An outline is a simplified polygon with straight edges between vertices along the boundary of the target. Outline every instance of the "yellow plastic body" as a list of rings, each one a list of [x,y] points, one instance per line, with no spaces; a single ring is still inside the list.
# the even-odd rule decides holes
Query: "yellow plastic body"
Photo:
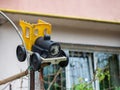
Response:
[[[22,29],[22,34],[26,47],[27,50],[31,50],[31,48],[35,41],[38,37],[42,37],[46,34],[49,34],[50,36],[51,32],[51,24],[48,23],[41,20],[40,21],[39,19],[37,24],[31,24],[22,20],[20,20],[20,25]]]

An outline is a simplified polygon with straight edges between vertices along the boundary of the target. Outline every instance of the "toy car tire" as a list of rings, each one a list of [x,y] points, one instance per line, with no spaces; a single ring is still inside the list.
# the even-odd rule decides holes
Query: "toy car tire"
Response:
[[[27,55],[26,52],[25,47],[22,45],[18,45],[16,50],[16,54],[18,59],[18,61],[22,62],[25,61]]]
[[[69,61],[69,59],[63,50],[61,50],[61,56],[63,56],[67,57],[67,60],[65,61],[61,61],[59,64],[60,67],[66,67],[68,65]]]
[[[39,71],[39,70],[41,67],[41,62],[42,60],[39,54],[37,53],[33,53],[30,57],[30,64],[32,67],[34,71]]]

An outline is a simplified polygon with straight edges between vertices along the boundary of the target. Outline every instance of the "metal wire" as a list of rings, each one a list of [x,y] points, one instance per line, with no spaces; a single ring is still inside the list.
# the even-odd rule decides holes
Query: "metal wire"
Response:
[[[28,52],[26,48],[26,46],[23,38],[20,31],[19,30],[12,20],[5,14],[1,11],[0,10],[0,14],[6,19],[7,19],[14,28],[15,32],[16,31],[22,42],[22,45],[25,47],[26,53]],[[29,57],[27,53],[27,63],[29,67]]]
[[[25,46],[25,44],[21,34],[19,30],[12,20],[6,15],[1,11],[0,10],[0,14],[9,21],[11,25],[12,25],[19,36],[21,40],[23,45]]]

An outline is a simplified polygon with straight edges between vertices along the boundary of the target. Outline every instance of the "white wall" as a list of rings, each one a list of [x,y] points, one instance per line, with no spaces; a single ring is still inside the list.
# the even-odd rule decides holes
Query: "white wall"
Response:
[[[67,27],[53,26],[53,30],[52,37],[55,41],[62,42],[77,44],[93,45],[104,46],[119,47],[120,47],[120,31],[111,31],[105,30],[107,31],[99,30],[86,30],[78,28]]]
[[[9,23],[7,23],[1,26],[0,27],[0,80],[1,80],[16,74],[24,70],[26,70],[27,66],[26,64],[27,64],[26,62],[22,63],[21,63],[17,60],[16,53],[16,48],[18,44],[21,44],[21,42],[18,36],[12,27],[11,27]],[[12,82],[12,85],[13,89],[11,90],[19,90],[20,84],[21,83],[17,83],[21,80],[17,80],[17,81]],[[1,85],[0,88],[0,90],[2,90],[5,85]],[[26,83],[25,80],[23,84]],[[4,89],[7,90],[9,89]]]

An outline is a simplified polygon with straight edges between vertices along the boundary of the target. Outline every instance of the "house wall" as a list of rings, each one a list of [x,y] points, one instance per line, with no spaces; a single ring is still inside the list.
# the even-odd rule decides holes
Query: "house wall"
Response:
[[[8,9],[21,11],[34,12],[46,14],[52,14],[64,16],[68,16],[81,17],[97,19],[118,21],[119,19],[120,21],[120,14],[119,9],[120,11],[120,4],[119,6],[120,1],[118,0],[58,0],[60,1],[54,0],[33,0],[35,1],[31,0],[1,0],[0,4],[0,8],[4,9]]]
[[[57,25],[51,25],[53,26],[52,33],[52,40],[59,42],[68,43],[77,44],[94,45],[110,46],[119,47],[120,43],[119,41],[120,39],[120,32],[118,31],[109,31],[109,32],[101,30],[91,30],[87,29],[83,30],[79,28],[75,28],[63,26],[62,27]],[[21,41],[17,34],[14,30],[14,28],[8,23],[6,23],[0,26],[0,43],[1,41],[0,50],[0,80],[1,80],[8,77],[25,70],[27,67],[27,61],[25,62],[20,63],[17,59],[16,56],[16,49],[17,45],[21,44]],[[16,90],[16,88],[20,87],[20,79],[17,83],[16,80],[14,84],[11,85],[15,85],[14,86],[13,90]],[[27,82],[28,81],[24,81],[23,87],[28,85]],[[4,86],[0,86],[0,90],[1,89],[5,86],[3,85]]]
[[[103,46],[114,47],[119,47],[120,45],[120,32],[118,31],[111,31],[95,30],[85,29],[68,27],[62,26],[63,27],[59,26],[55,26],[53,25],[52,35],[51,35],[53,40],[64,43],[80,44],[87,45]]]
[[[52,25],[52,34],[51,36],[52,40],[59,42],[66,43],[78,44],[89,45],[102,46],[115,47],[119,47],[120,45],[120,32],[118,31],[110,31],[96,30],[88,30],[90,29],[83,30],[79,28],[75,28],[63,26]],[[1,68],[5,67],[5,71],[1,70],[0,71],[0,76],[2,75],[3,77],[0,77],[0,79],[2,79],[4,77],[6,77],[10,75],[6,74],[7,73],[14,74],[21,71],[20,70],[22,67],[24,71],[27,67],[26,62],[20,63],[17,60],[16,55],[16,49],[17,45],[21,44],[21,41],[16,32],[15,32],[13,27],[8,23],[7,23],[0,26],[0,43],[1,41],[0,50],[0,59],[1,63],[0,64],[0,68]],[[10,69],[9,68],[16,70],[18,71],[16,72],[12,71],[8,72],[5,72]],[[26,67],[23,68],[21,65],[26,65]],[[5,62],[6,61],[8,62]],[[20,64],[20,67],[19,65]],[[16,67],[18,68],[15,68]]]
[[[23,62],[21,63],[17,60],[16,53],[16,49],[17,45],[21,44],[20,38],[19,38],[17,34],[14,30],[9,23],[7,23],[5,24],[0,26],[0,80],[2,80],[6,78],[21,72],[27,69],[27,62]],[[17,80],[14,82],[15,81],[11,82],[12,84],[12,86],[13,90],[19,90],[20,86],[20,81],[22,80]],[[3,85],[0,85],[0,90],[2,90],[7,84]],[[29,83],[24,81],[23,86],[26,85],[27,87],[27,83]],[[4,90],[9,90],[9,85],[8,87]],[[23,90],[27,90],[29,89],[25,89]]]

